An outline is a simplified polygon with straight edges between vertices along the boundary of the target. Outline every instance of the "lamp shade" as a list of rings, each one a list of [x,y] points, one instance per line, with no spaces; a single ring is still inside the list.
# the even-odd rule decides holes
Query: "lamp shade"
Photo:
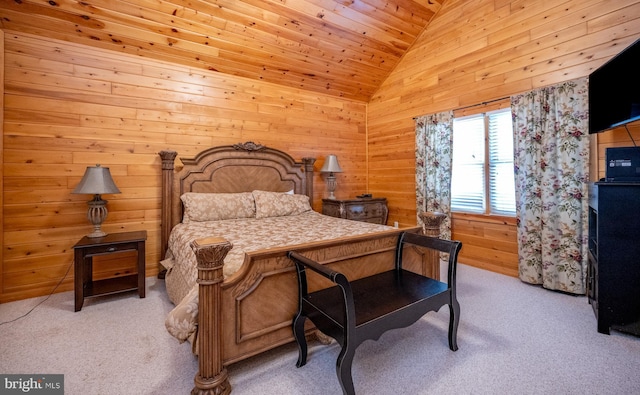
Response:
[[[120,191],[113,181],[108,167],[102,167],[98,164],[94,167],[87,167],[84,176],[72,193],[75,194],[118,194]]]
[[[342,170],[338,162],[336,155],[332,154],[331,154],[327,156],[325,161],[320,171],[324,173],[338,173],[342,172]]]

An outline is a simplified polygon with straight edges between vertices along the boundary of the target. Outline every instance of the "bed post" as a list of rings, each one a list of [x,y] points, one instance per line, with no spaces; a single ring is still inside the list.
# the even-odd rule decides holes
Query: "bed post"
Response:
[[[162,160],[162,190],[161,225],[161,259],[165,259],[166,249],[167,251],[169,237],[172,225],[172,191],[174,167],[174,161],[177,155],[177,151],[164,150],[158,153]]]
[[[441,225],[446,216],[445,214],[438,212],[422,212],[419,214],[423,224],[423,233],[427,236],[440,238],[441,234]],[[430,267],[423,267],[423,274],[435,279],[440,279],[440,253],[437,251],[429,251],[425,264]]]
[[[305,176],[305,186],[306,190],[304,191],[307,196],[309,196],[311,203],[313,203],[313,188],[314,166],[315,158],[307,157],[302,158],[304,166]]]
[[[223,364],[223,357],[222,353],[223,345],[221,314],[222,316],[221,285],[223,278],[223,260],[233,245],[226,240],[217,236],[193,241],[191,245],[197,260],[199,292],[198,325],[198,371],[194,379],[195,386],[192,391],[191,395],[222,395],[229,394],[231,390],[227,371]]]

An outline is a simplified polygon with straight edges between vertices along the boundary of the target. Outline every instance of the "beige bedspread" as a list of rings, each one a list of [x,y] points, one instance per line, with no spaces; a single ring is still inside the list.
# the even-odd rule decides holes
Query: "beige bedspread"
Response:
[[[190,242],[196,239],[212,236],[222,237],[231,242],[233,247],[226,256],[224,266],[224,276],[228,277],[237,271],[243,263],[245,252],[289,245],[294,245],[314,241],[329,240],[345,236],[365,234],[391,229],[386,226],[348,220],[326,216],[313,211],[308,211],[301,214],[295,215],[261,218],[245,218],[214,221],[181,223],[175,227],[170,235],[168,257],[162,264],[167,268],[166,282],[168,295],[176,306],[169,314],[166,320],[167,329],[175,337],[181,341],[192,339],[197,327],[197,317],[198,291],[196,282],[197,274],[195,255],[190,247]]]

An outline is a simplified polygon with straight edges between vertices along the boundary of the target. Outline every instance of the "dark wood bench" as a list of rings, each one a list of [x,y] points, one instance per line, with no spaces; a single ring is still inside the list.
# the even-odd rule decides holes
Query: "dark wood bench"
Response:
[[[351,370],[356,348],[367,339],[377,340],[385,332],[391,329],[409,326],[430,311],[437,311],[444,305],[449,305],[450,315],[448,335],[449,347],[455,352],[458,348],[456,338],[460,309],[456,296],[456,275],[457,257],[461,247],[461,242],[445,240],[406,232],[399,236],[395,256],[395,268],[389,271],[356,280],[350,281],[342,274],[316,262],[294,251],[287,253],[295,264],[298,276],[299,292],[299,310],[293,321],[294,336],[299,348],[297,367],[305,366],[307,357],[307,347],[304,325],[308,317],[320,331],[336,340],[342,348],[337,360],[336,371],[344,394],[355,394]],[[447,284],[403,269],[402,264],[403,249],[409,245],[449,253]],[[311,269],[338,285],[310,293],[307,289],[307,278],[306,269]]]

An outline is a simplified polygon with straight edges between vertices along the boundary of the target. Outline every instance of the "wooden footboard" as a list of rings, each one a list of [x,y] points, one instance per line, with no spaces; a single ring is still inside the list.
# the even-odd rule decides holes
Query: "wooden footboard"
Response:
[[[232,245],[223,239],[215,238],[195,241],[192,246],[198,259],[198,277],[200,301],[198,339],[199,371],[196,375],[194,393],[227,393],[231,390],[225,366],[294,340],[291,323],[297,309],[298,291],[294,265],[285,254],[293,247],[286,247],[247,253],[242,270],[226,280],[221,280],[223,260]],[[296,250],[321,263],[344,273],[351,279],[357,279],[391,269],[399,233],[403,231],[421,232],[420,228],[396,229],[377,234],[348,237],[327,242],[309,243],[297,246]],[[439,273],[438,261],[433,262],[431,255],[418,248],[406,248],[404,260],[406,269],[425,275]],[[309,289],[316,290],[328,287],[332,283],[319,279],[309,284]]]

